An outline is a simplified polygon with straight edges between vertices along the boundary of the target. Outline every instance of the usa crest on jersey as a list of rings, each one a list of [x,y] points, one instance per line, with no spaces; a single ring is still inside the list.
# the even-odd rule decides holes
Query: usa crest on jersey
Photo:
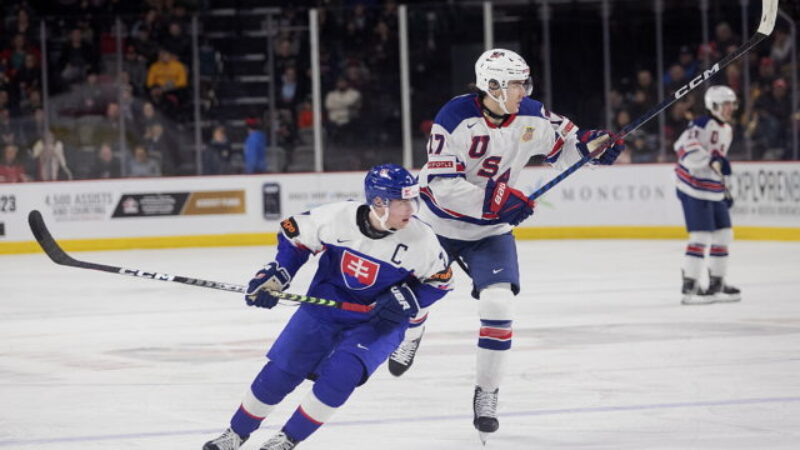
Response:
[[[366,289],[374,285],[377,279],[380,266],[379,264],[364,257],[355,254],[347,250],[343,251],[340,268],[346,286],[351,289],[356,290],[361,290]]]

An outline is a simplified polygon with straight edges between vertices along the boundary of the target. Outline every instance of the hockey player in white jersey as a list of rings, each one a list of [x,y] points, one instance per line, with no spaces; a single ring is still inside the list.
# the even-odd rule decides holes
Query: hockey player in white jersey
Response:
[[[555,169],[565,169],[589,153],[590,145],[610,138],[610,133],[600,130],[580,130],[570,120],[546,110],[541,103],[528,97],[532,89],[529,66],[517,53],[503,49],[493,49],[482,54],[475,63],[476,83],[479,93],[460,96],[449,101],[436,115],[428,144],[428,161],[419,174],[423,204],[418,215],[432,226],[450,257],[461,265],[473,281],[472,296],[479,300],[480,329],[478,338],[476,387],[474,393],[474,425],[484,440],[499,427],[496,410],[504,363],[512,342],[512,302],[520,287],[518,263],[512,229],[533,214],[534,204],[524,193],[514,187],[520,184],[519,175],[532,156],[541,154]],[[410,366],[421,339],[423,326],[420,322],[408,329],[404,342],[390,359],[389,370],[398,377]],[[594,160],[595,164],[612,164],[625,146],[619,139]]]
[[[733,138],[733,132],[730,123],[737,106],[737,98],[735,92],[727,86],[710,86],[705,95],[705,105],[710,114],[694,119],[674,144],[674,149],[677,153],[676,175],[677,195],[682,204],[687,230],[689,234],[682,271],[683,278],[682,303],[686,305],[741,301],[740,289],[725,284],[725,277],[727,273],[728,248],[733,239],[729,210],[733,200],[726,186],[726,177],[731,175],[731,166],[727,154]],[[699,283],[700,277],[706,266],[706,253],[708,253],[709,287],[704,290]]]
[[[451,274],[447,257],[430,227],[414,216],[419,189],[416,179],[404,168],[391,164],[371,168],[365,179],[366,204],[351,202],[332,203],[288,218],[281,223],[277,256],[250,281],[246,297],[247,305],[273,308],[278,301],[268,290],[286,290],[297,271],[313,253],[320,255],[318,269],[308,291],[311,296],[374,306],[370,314],[303,303],[293,315],[267,354],[269,361],[255,378],[230,422],[230,427],[220,436],[206,443],[203,450],[236,450],[243,444],[281,400],[306,378],[315,380],[312,388],[278,434],[262,445],[261,450],[290,450],[323,425],[348,398],[386,359],[402,340],[410,318],[425,314],[426,309],[449,291]]]

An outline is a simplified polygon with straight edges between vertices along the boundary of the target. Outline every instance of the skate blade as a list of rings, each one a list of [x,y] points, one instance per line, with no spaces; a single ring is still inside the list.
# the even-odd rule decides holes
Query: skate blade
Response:
[[[721,295],[716,295],[714,301],[717,303],[729,303],[740,302],[741,300],[741,295],[735,295],[723,294]]]
[[[479,437],[483,445],[485,446],[488,439],[491,433],[485,432],[480,432],[479,430]]]
[[[708,305],[716,302],[718,300],[716,300],[712,298],[707,299],[687,298],[683,298],[681,302],[681,304],[686,305]]]

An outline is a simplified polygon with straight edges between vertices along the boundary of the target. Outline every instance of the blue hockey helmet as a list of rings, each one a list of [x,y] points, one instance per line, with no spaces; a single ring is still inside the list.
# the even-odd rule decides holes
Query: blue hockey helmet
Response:
[[[370,206],[374,206],[375,199],[380,198],[385,205],[388,205],[389,201],[393,199],[405,199],[414,200],[418,198],[419,194],[419,187],[416,179],[407,169],[395,164],[383,164],[374,167],[369,170],[365,178],[364,185],[366,201]]]

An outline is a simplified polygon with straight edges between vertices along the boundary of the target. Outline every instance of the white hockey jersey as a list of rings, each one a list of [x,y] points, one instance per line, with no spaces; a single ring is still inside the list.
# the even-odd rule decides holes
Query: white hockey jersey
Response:
[[[407,226],[382,238],[375,239],[367,237],[359,228],[358,220],[359,208],[368,206],[350,201],[345,201],[322,206],[305,213],[292,216],[282,221],[276,261],[293,276],[312,254],[321,254],[317,271],[307,293],[313,296],[363,304],[371,304],[377,295],[384,292],[393,285],[414,280],[419,281],[410,283],[422,308],[426,308],[451,290],[451,273],[446,255],[430,226],[415,218],[410,221]],[[335,309],[314,307],[315,314],[340,315],[354,314]]]
[[[576,146],[578,128],[568,119],[547,111],[540,102],[527,98],[523,99],[518,113],[511,116],[499,127],[484,118],[477,94],[467,94],[453,99],[440,110],[434,121],[428,144],[428,161],[419,174],[422,201],[419,216],[433,227],[437,234],[453,239],[476,240],[509,232],[513,226],[488,217],[484,212],[487,180],[503,181],[516,188],[520,172],[533,155],[544,155],[548,163],[561,171],[579,160],[583,156]]]
[[[690,122],[688,127],[674,144],[674,149],[677,154],[677,163],[675,168],[677,189],[694,198],[713,201],[723,201],[725,189],[723,176],[710,167],[711,157],[716,153],[726,156],[732,141],[733,133],[730,125],[708,116],[702,116]]]

